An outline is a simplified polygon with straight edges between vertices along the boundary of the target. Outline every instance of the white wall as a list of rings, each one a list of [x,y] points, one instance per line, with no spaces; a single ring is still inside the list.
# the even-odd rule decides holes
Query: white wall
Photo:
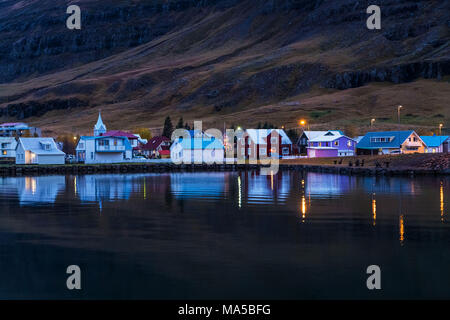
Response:
[[[106,153],[94,152],[94,159],[91,159],[91,154],[90,152],[86,152],[86,158],[85,162],[86,164],[105,163],[115,163],[124,162],[123,153],[121,152],[110,153],[110,152]]]
[[[16,152],[16,164],[25,164],[25,152],[21,144],[20,143],[17,147]]]
[[[40,164],[65,164],[65,155],[38,155],[37,158],[37,163]]]

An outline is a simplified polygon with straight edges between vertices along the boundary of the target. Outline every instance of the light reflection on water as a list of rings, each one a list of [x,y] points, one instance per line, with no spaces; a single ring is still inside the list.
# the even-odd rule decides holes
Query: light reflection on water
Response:
[[[29,278],[22,273],[30,271],[21,264],[31,258],[44,279],[57,271],[51,269],[77,259],[87,268],[93,269],[92,282],[108,267],[107,276],[116,278],[107,289],[98,284],[84,293],[86,298],[313,298],[371,298],[363,286],[359,286],[361,271],[370,264],[380,264],[392,272],[381,298],[405,298],[450,297],[450,276],[447,271],[450,259],[447,253],[450,236],[446,218],[449,198],[450,179],[430,177],[415,178],[361,177],[313,173],[285,172],[271,176],[263,176],[255,172],[217,172],[211,173],[137,174],[20,177],[0,178],[0,251],[0,285],[0,298],[15,297],[78,297],[59,288],[37,283],[23,284]],[[410,283],[413,277],[421,279],[416,286]],[[147,286],[158,287],[156,291],[146,291]],[[424,282],[428,283],[426,289],[419,286]],[[30,290],[18,290],[22,285]]]

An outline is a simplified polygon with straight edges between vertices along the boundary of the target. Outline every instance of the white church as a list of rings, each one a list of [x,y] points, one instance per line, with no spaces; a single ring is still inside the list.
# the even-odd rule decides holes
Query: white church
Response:
[[[94,135],[92,136],[82,136],[80,139],[76,148],[76,154],[78,162],[83,162],[86,164],[109,163],[118,163],[130,161],[132,158],[132,146],[129,140],[126,136],[111,136],[107,135],[107,129],[102,120],[101,113],[99,113],[98,119],[93,131]]]

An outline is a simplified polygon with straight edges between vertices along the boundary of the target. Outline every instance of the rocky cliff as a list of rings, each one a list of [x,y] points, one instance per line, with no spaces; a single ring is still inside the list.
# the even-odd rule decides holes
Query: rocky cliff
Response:
[[[445,81],[450,72],[449,28],[450,24],[450,2],[434,0],[419,1],[397,0],[360,1],[356,0],[203,0],[106,1],[86,0],[75,1],[82,9],[82,30],[68,30],[65,26],[67,2],[48,0],[28,0],[22,1],[2,0],[0,7],[0,116],[22,118],[40,116],[53,109],[84,107],[88,108],[114,106],[157,113],[172,110],[197,114],[201,108],[212,117],[281,102],[318,90],[342,90],[361,87],[373,83],[401,84],[421,79]],[[366,28],[366,9],[369,4],[378,4],[382,10],[382,29],[373,31]]]

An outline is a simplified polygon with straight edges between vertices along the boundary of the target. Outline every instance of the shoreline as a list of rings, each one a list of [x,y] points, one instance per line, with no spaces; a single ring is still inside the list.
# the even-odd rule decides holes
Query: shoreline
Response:
[[[30,176],[51,175],[103,174],[150,173],[194,172],[217,172],[226,171],[230,172],[249,171],[259,170],[262,166],[258,164],[187,164],[177,165],[168,163],[152,164],[120,164],[108,164],[86,165],[73,164],[57,165],[6,165],[0,166],[0,177]],[[279,166],[279,171],[296,171],[328,173],[347,175],[376,176],[421,176],[425,175],[432,176],[450,175],[450,169],[399,168],[382,168],[360,167],[352,167],[341,165],[327,165],[295,164],[281,163]]]

